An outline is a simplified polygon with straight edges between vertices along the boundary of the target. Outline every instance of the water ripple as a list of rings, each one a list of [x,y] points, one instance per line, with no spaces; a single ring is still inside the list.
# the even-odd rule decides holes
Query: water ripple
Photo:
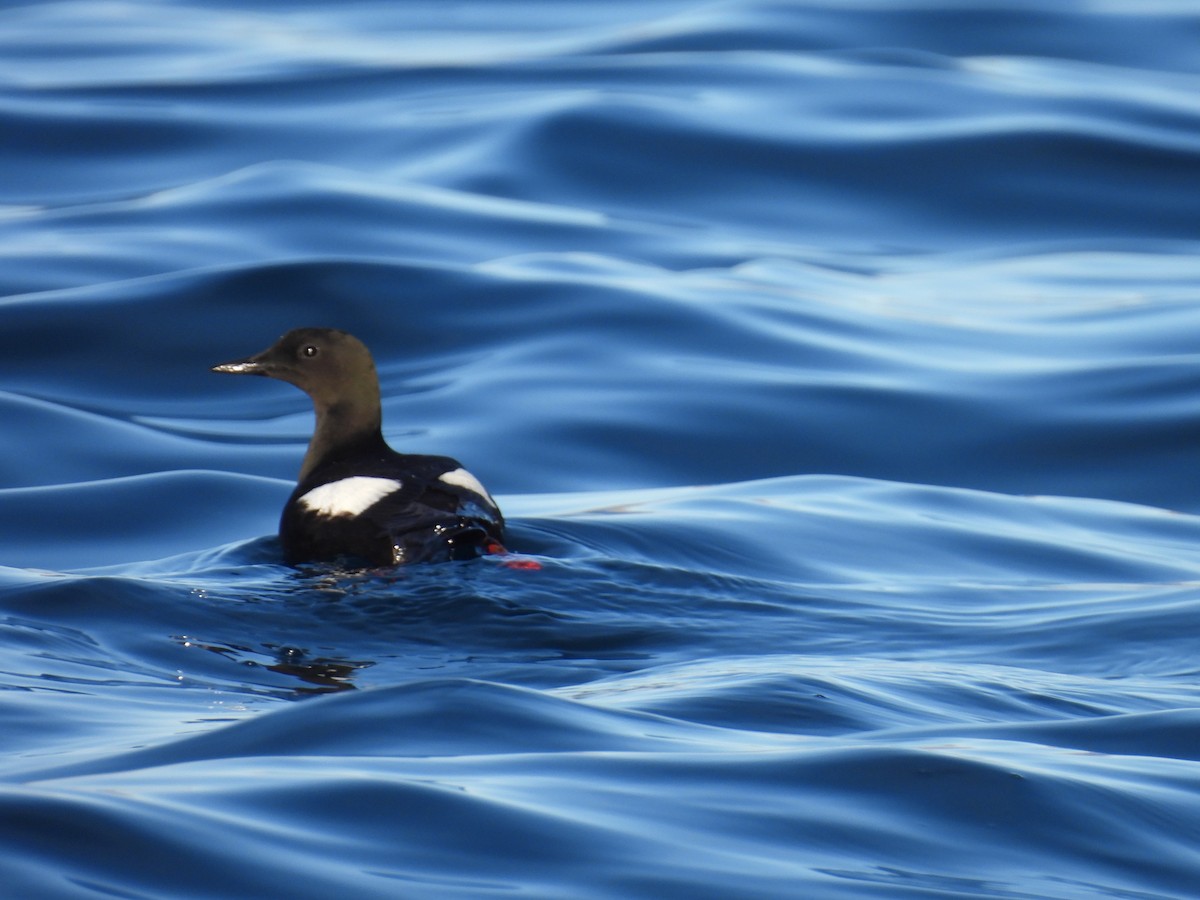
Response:
[[[1196,337],[1197,12],[1180,3],[1109,0],[1051,10],[1025,0],[914,4],[664,0],[577,5],[519,2],[298,4],[68,0],[0,11],[0,154],[8,174],[0,199],[0,651],[0,834],[6,892],[17,897],[173,896],[418,897],[1191,897],[1200,867],[1194,626],[1200,580]],[[308,323],[342,327],[369,339],[382,378],[386,435],[399,449],[457,456],[500,497],[523,568],[498,558],[392,571],[282,566],[275,527],[313,423],[308,399],[285,384],[216,378],[208,369]]]

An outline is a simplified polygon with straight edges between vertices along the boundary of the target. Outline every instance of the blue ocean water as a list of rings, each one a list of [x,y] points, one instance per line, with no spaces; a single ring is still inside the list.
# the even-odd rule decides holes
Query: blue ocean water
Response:
[[[1200,893],[1200,273],[1200,3],[1192,0],[854,0],[347,2],[79,0],[3,6],[0,23],[0,892],[12,898],[662,898],[1198,898]],[[210,364],[260,350],[285,330],[312,323],[349,329],[374,349],[385,392],[385,432],[396,448],[457,456],[495,492],[511,521],[509,544],[541,569],[513,568],[494,558],[381,572],[283,567],[274,531],[313,424],[307,398],[282,383],[212,376]]]

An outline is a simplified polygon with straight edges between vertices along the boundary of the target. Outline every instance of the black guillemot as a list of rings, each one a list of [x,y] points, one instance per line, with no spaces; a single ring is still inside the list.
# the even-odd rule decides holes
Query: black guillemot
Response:
[[[294,490],[284,508],[278,530],[288,564],[351,558],[379,566],[471,558],[486,552],[504,552],[500,544],[504,523],[499,507],[480,482],[451,457],[397,453],[383,439],[380,388],[372,356],[364,343],[346,332],[327,328],[302,328],[288,332],[266,350],[254,356],[213,366],[212,372],[269,376],[293,384],[307,393],[314,403],[315,427]]]

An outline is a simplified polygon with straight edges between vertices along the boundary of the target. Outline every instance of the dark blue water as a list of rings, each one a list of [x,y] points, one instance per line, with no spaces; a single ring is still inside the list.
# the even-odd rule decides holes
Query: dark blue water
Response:
[[[11,898],[777,898],[1186,898],[1200,893],[1200,1],[702,2],[77,2],[0,9],[0,883]],[[511,522],[510,545],[542,566],[519,570],[495,558],[377,573],[283,567],[273,531],[312,426],[307,398],[285,384],[212,376],[210,364],[259,350],[292,326],[347,328],[372,345],[384,383],[386,435],[400,449],[457,456],[497,494]]]

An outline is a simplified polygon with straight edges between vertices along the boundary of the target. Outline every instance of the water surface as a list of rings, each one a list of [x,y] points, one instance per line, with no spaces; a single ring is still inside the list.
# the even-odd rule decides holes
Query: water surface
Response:
[[[1193,629],[1200,607],[1200,493],[1192,476],[1200,432],[1200,316],[1195,197],[1200,186],[1200,3],[965,2],[380,3],[77,2],[0,10],[0,502],[0,874],[12,897],[476,897],[1186,898],[1200,882],[1200,695]],[[260,350],[287,328],[313,323],[349,329],[372,345],[384,387],[386,435],[398,449],[459,457],[501,500],[526,569],[492,559],[381,572],[282,566],[274,529],[313,424],[306,397],[275,381],[213,377],[210,364]]]

